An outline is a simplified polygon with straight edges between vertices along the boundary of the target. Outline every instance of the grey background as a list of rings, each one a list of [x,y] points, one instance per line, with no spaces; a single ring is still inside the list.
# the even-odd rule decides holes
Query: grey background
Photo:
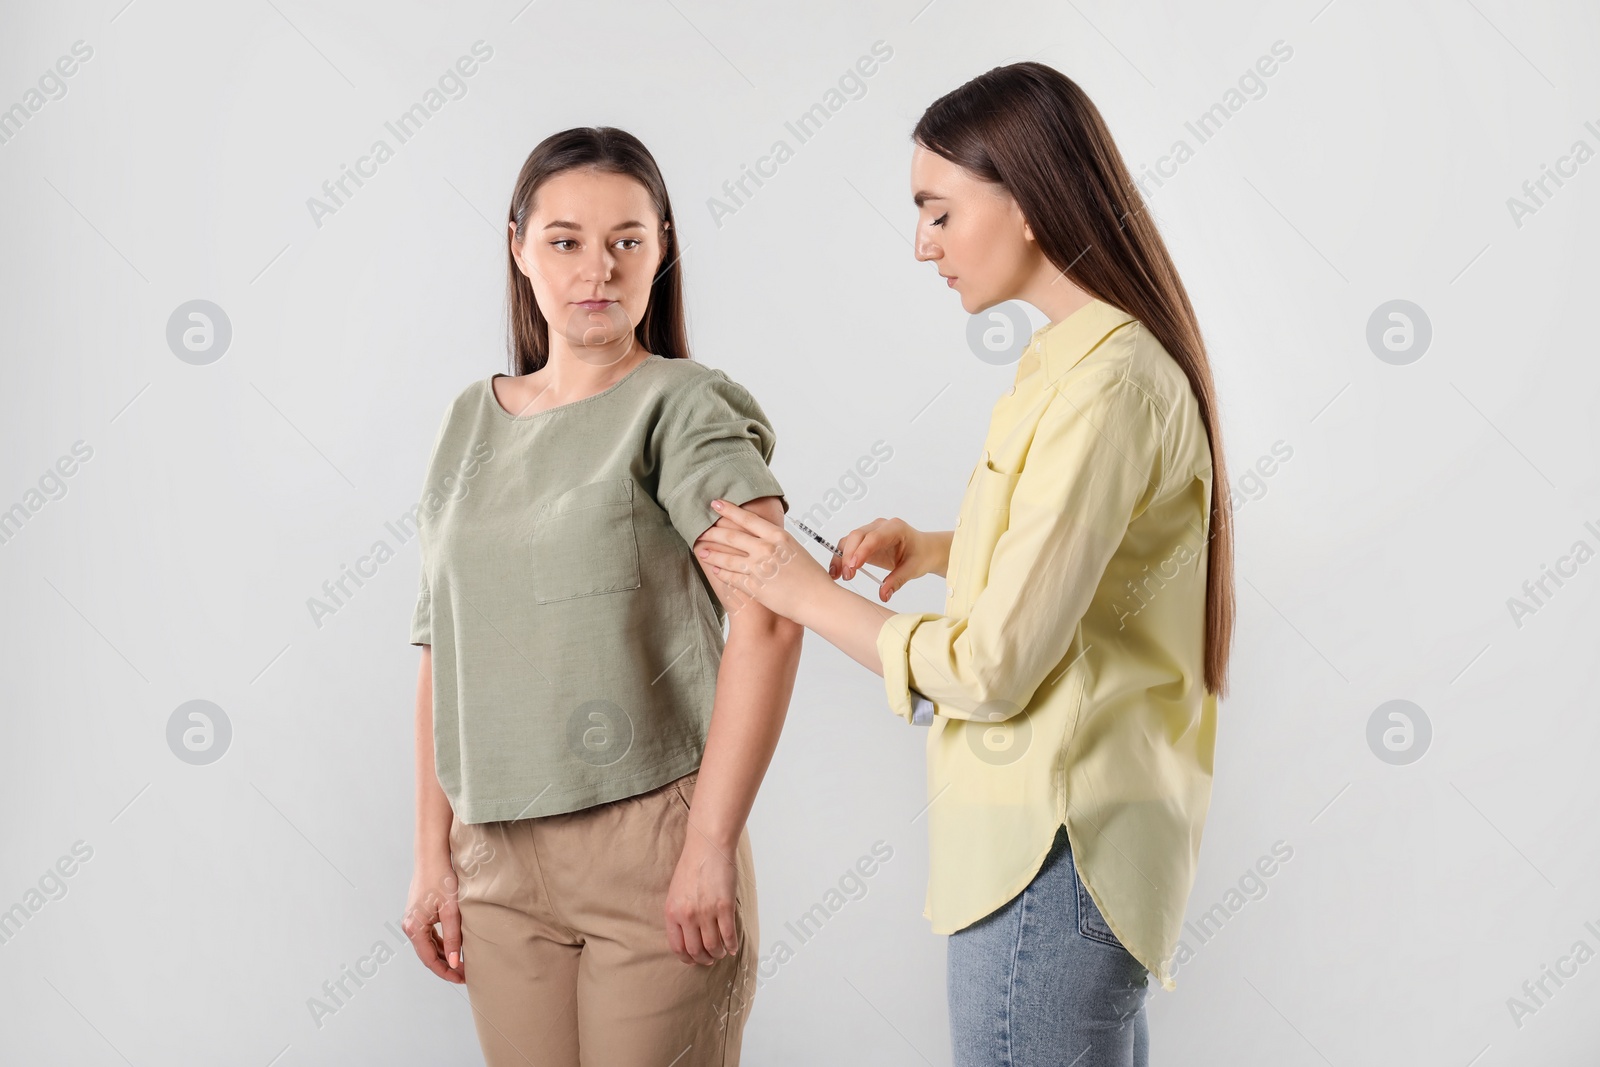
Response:
[[[426,973],[395,934],[411,870],[414,541],[400,546],[384,525],[416,503],[430,440],[449,398],[503,365],[503,218],[517,166],[540,137],[575,124],[623,125],[658,155],[680,217],[695,355],[751,388],[778,426],[777,472],[798,511],[810,509],[881,439],[894,453],[823,529],[834,537],[878,515],[948,529],[994,402],[1014,374],[971,351],[959,302],[910,251],[909,129],[928,102],[988,67],[1032,56],[1066,71],[1097,100],[1132,167],[1152,165],[1280,39],[1294,54],[1149,200],[1201,317],[1220,391],[1238,509],[1238,637],[1191,920],[1222,904],[1225,923],[1149,1004],[1155,1064],[1590,1064],[1600,1035],[1600,961],[1589,960],[1518,1024],[1507,1001],[1580,942],[1600,950],[1595,642],[1600,561],[1590,561],[1519,625],[1507,602],[1599,524],[1592,246],[1599,162],[1588,162],[1518,225],[1506,201],[1581,140],[1600,148],[1593,5],[1471,0],[1417,3],[816,3],[779,8],[674,0],[457,4],[112,2],[4,7],[0,109],[14,105],[81,39],[94,53],[0,150],[5,389],[0,394],[0,509],[19,503],[78,440],[93,453],[0,549],[8,739],[0,765],[0,910],[19,903],[79,840],[94,853],[0,950],[0,1060],[81,1064],[479,1063],[465,992]],[[750,1064],[948,1064],[943,944],[921,916],[926,872],[922,734],[887,713],[880,680],[811,636],[785,735],[752,818],[765,951],[878,840],[894,857],[758,993],[745,1042]],[[338,212],[315,225],[305,201],[359,156],[479,38],[494,55]],[[894,55],[737,213],[716,225],[707,204],[880,39]],[[177,359],[165,340],[173,310],[201,298],[225,310],[232,345],[203,367]],[[223,758],[197,767],[168,749],[168,719],[188,700],[214,701],[233,730]],[[1392,299],[1422,307],[1433,335],[1422,358],[1396,365],[1368,348],[1368,318]],[[1368,746],[1369,718],[1388,700],[1412,701],[1432,725],[1426,753],[1396,765]],[[306,601],[381,538],[399,550],[337,614],[314,625]],[[319,1028],[306,1002],[381,941],[400,951]],[[930,578],[895,597],[898,610],[938,610],[944,590]],[[1257,891],[1247,872],[1278,842],[1294,852]]]

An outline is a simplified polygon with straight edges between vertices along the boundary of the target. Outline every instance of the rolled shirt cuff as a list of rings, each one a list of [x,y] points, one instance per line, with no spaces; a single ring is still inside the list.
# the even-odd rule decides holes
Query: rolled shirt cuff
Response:
[[[935,613],[917,613],[898,613],[885,619],[877,637],[876,646],[882,663],[888,704],[892,712],[913,725],[926,725],[932,721],[933,703],[912,688],[910,683],[909,652],[910,641],[915,628],[923,622],[942,617]]]

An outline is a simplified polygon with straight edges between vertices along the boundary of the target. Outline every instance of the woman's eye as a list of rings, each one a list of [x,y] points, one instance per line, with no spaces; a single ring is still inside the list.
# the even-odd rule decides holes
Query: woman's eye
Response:
[[[558,239],[551,242],[552,247],[556,247],[558,251],[568,251],[569,249],[561,246],[575,245],[577,243],[572,239]]]
[[[937,226],[942,226],[948,217],[948,213],[946,213],[933,220],[932,225]]]
[[[641,243],[640,239],[630,238],[626,238],[618,240],[617,245],[626,246],[624,250],[631,251],[638,247]]]

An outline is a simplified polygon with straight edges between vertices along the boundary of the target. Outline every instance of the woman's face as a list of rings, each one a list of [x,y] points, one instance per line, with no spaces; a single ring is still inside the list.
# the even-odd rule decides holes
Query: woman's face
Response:
[[[918,144],[914,146],[910,182],[919,213],[914,249],[918,261],[931,261],[959,294],[964,310],[973,314],[1018,296],[1044,260],[1017,202],[1002,185],[981,180],[966,169]]]
[[[522,273],[528,277],[540,310],[549,325],[554,345],[557,335],[565,338],[575,354],[586,362],[605,365],[627,356],[635,331],[648,306],[652,280],[663,256],[662,222],[644,185],[629,176],[585,167],[561,172],[540,185],[526,220],[523,241],[519,247],[512,224],[512,249]]]

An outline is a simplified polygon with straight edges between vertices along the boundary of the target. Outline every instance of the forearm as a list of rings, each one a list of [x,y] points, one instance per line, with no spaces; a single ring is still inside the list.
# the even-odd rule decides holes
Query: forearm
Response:
[[[418,678],[414,727],[416,815],[415,825],[414,854],[417,861],[450,856],[449,835],[453,811],[437,777],[434,757],[431,646],[423,646]]]
[[[793,615],[794,621],[813,631],[879,676],[885,672],[877,646],[878,637],[885,620],[896,614],[895,610],[883,604],[872,601],[841,585],[829,583],[818,583],[798,605]]]
[[[731,626],[719,668],[712,717],[690,814],[691,827],[726,856],[733,854],[781,734],[798,669],[804,628],[748,604],[739,613],[761,612],[762,618],[741,617]]]
[[[898,612],[884,604],[863,597],[841,584],[819,584],[810,589],[793,614],[793,618],[878,675],[884,675],[883,662],[878,650],[878,641],[884,621]],[[922,563],[928,572],[946,577],[954,531],[922,531],[918,550],[926,554]]]

